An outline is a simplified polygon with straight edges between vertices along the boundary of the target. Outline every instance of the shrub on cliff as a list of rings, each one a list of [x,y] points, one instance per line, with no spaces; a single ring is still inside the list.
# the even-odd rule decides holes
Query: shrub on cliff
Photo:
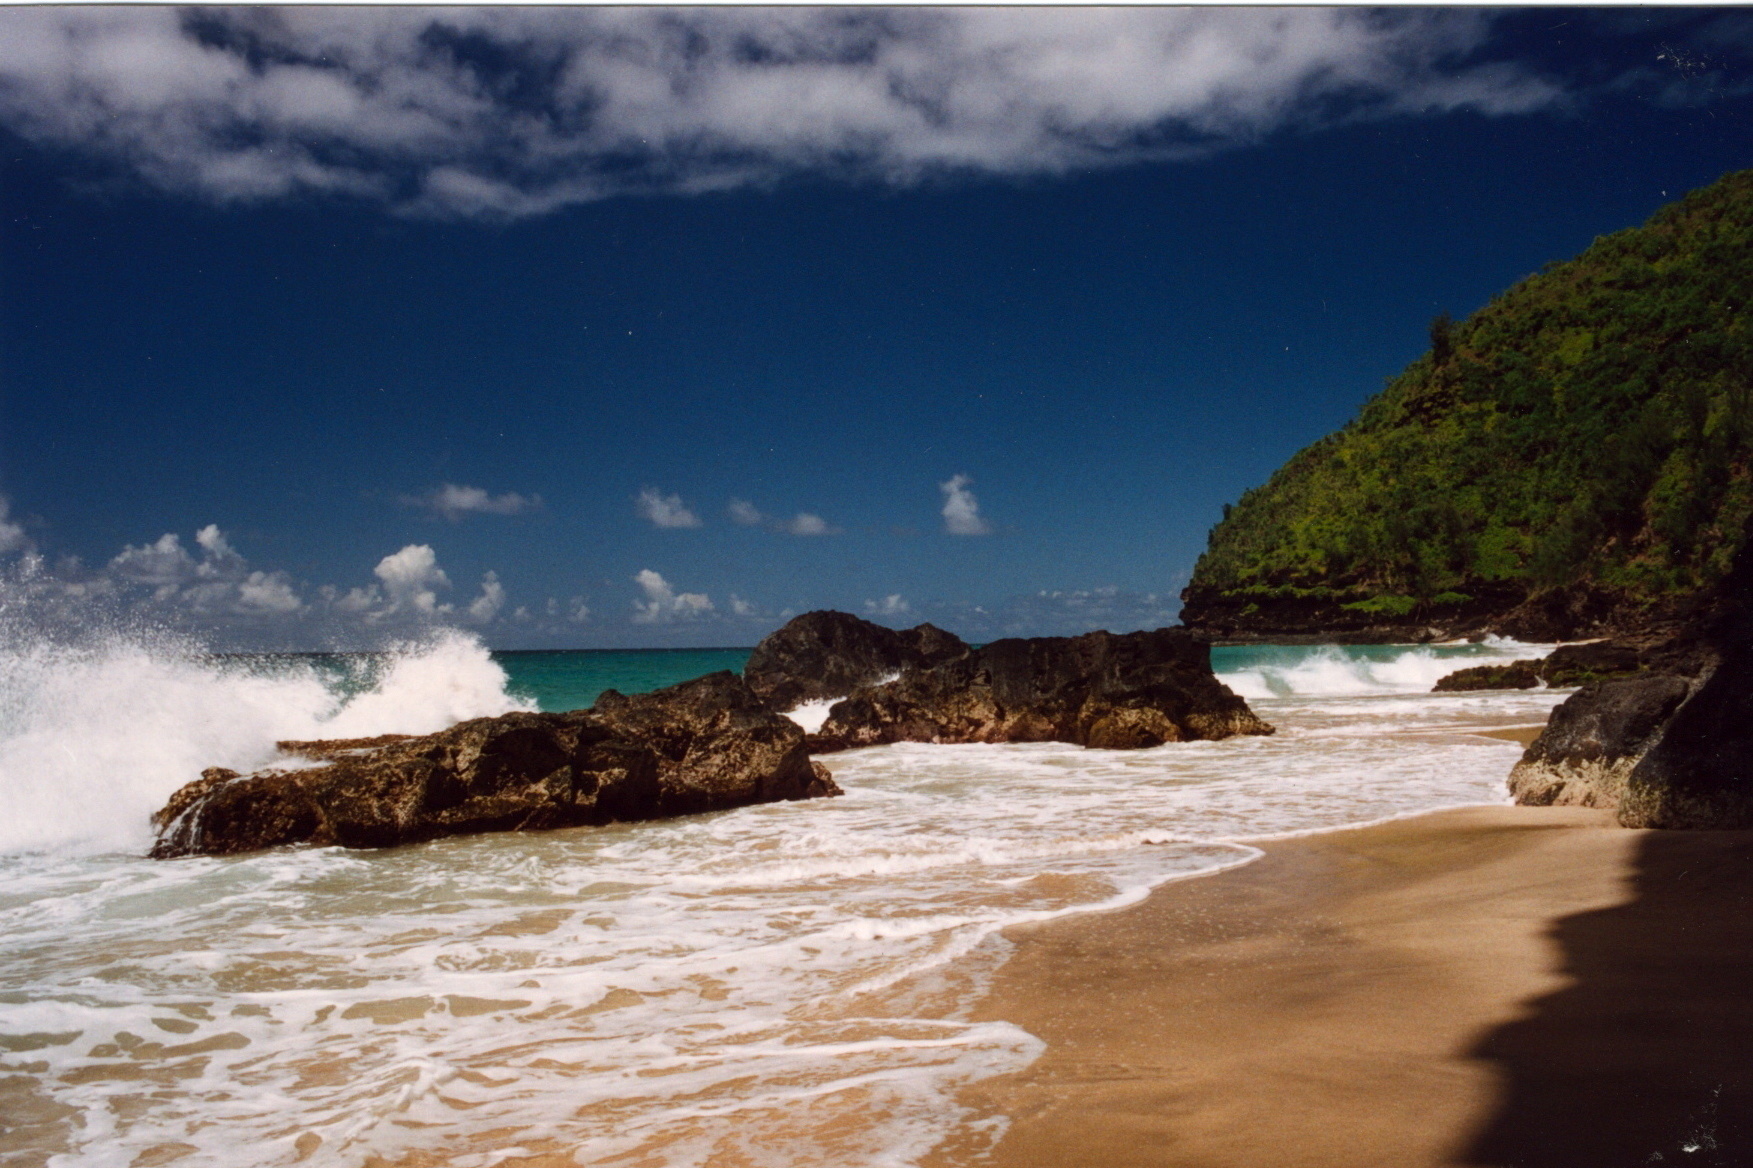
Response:
[[[1265,485],[1246,493],[1215,528],[1186,593],[1189,625],[1218,610],[1271,625],[1274,603],[1260,599],[1266,589],[1329,590],[1339,625],[1370,617],[1419,619],[1457,596],[1502,609],[1542,592],[1585,591],[1604,599],[1594,611],[1645,612],[1711,584],[1726,572],[1753,506],[1753,173],[1743,170],[1666,207],[1644,225],[1599,238],[1583,255],[1530,276],[1463,321],[1432,324],[1433,347],[1366,404],[1353,422],[1295,455]]]

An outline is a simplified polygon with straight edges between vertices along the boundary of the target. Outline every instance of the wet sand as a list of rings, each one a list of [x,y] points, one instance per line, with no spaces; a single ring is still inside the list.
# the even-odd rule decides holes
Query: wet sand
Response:
[[[1008,1116],[1009,1131],[983,1165],[1030,1167],[1413,1168],[1426,1165],[1515,1165],[1519,1168],[1614,1168],[1619,1165],[1753,1165],[1753,833],[1628,831],[1613,825],[1610,811],[1492,806],[1444,812],[1378,826],[1265,844],[1265,858],[1229,873],[1167,885],[1137,907],[1011,930],[1016,948],[974,1016],[1014,1021],[1046,1041],[1049,1050],[1023,1073],[978,1082],[962,1097],[981,1117]],[[972,1163],[970,1136],[947,1141],[927,1164]]]

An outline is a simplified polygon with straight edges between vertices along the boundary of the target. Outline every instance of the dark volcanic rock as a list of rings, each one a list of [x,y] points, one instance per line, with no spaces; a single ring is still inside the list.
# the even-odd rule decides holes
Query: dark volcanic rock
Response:
[[[1572,695],[1552,712],[1544,732],[1530,745],[1509,776],[1510,791],[1519,804],[1619,807],[1634,767],[1661,736],[1666,723],[1692,689],[1686,680],[1674,677],[1652,676],[1590,684]]]
[[[1143,748],[1167,742],[1273,732],[1209,668],[1209,646],[1180,628],[1119,635],[1098,631],[1075,638],[1004,639],[929,667],[908,670],[899,679],[863,689],[835,705],[815,742],[818,749],[909,741],[944,743],[1062,741],[1103,748]]]
[[[216,767],[178,791],[153,819],[160,835],[151,855],[229,854],[294,843],[379,848],[469,832],[540,829],[653,818],[840,793],[825,768],[810,761],[800,729],[767,708],[736,675],[724,672],[633,698],[607,690],[591,710],[561,714],[519,713],[467,721],[433,735],[281,744],[291,752],[323,763],[306,769],[272,769],[245,776]]]
[[[748,686],[775,710],[789,710],[804,702],[845,697],[862,688],[882,682],[906,670],[927,667],[964,655],[969,647],[957,637],[928,623],[903,631],[892,630],[843,612],[823,610],[800,615],[763,640],[753,651],[743,673]]]
[[[1628,827],[1723,829],[1753,829],[1753,643],[1743,642],[1727,651],[1720,666],[1675,713],[1659,739],[1630,772],[1625,796],[1620,805],[1619,822]]]
[[[1643,669],[1639,647],[1630,643],[1617,641],[1595,642],[1560,646],[1540,662],[1538,667],[1540,678],[1553,688],[1566,688],[1635,675]]]
[[[1506,665],[1484,665],[1457,670],[1439,679],[1433,688],[1433,692],[1456,692],[1536,688],[1540,683],[1540,678],[1533,663],[1519,661]]]

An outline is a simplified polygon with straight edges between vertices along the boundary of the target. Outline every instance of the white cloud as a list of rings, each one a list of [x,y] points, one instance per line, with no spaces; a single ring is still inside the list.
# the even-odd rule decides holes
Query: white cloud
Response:
[[[812,513],[800,512],[784,525],[784,529],[790,534],[802,536],[815,536],[835,534],[838,529],[833,528],[821,517]]]
[[[675,619],[690,619],[714,610],[714,605],[707,595],[699,593],[676,593],[670,584],[656,571],[644,568],[633,578],[645,595],[645,601],[634,601],[634,623],[647,624],[665,623]]]
[[[29,548],[29,542],[23,526],[10,520],[10,501],[4,496],[0,496],[0,555]]]
[[[729,597],[729,602],[732,613],[739,617],[750,617],[758,614],[758,609],[756,605],[732,593]]]
[[[259,570],[251,572],[237,587],[239,607],[246,611],[265,614],[286,614],[298,612],[304,606],[285,574],[280,572],[268,573]]]
[[[210,524],[197,531],[195,539],[197,544],[211,557],[216,560],[240,558],[216,524]]]
[[[727,512],[734,522],[742,526],[766,526],[774,530],[800,536],[816,536],[838,534],[840,529],[831,525],[819,515],[808,512],[800,512],[790,519],[783,520],[766,515],[748,501],[732,497],[727,507]]]
[[[470,603],[467,609],[468,616],[476,622],[485,623],[490,621],[501,611],[506,599],[506,593],[495,572],[489,570],[483,577],[481,594]]]
[[[910,614],[913,607],[899,594],[890,594],[879,601],[867,600],[863,603],[867,613],[875,616],[896,617]]]
[[[418,613],[435,614],[449,611],[448,606],[438,606],[436,590],[452,586],[447,576],[438,565],[435,552],[429,545],[411,545],[381,559],[374,572],[384,586],[388,601],[387,614],[411,610]]]
[[[341,7],[178,8],[146,5],[0,8],[0,120],[15,133],[108,160],[160,188],[234,202],[321,191],[377,200],[407,212],[510,217],[637,191],[687,193],[767,184],[800,172],[903,184],[941,173],[1043,174],[1204,153],[1286,128],[1463,108],[1494,116],[1544,107],[1563,95],[1518,65],[1470,62],[1494,19],[1481,11],[1422,8],[1173,8]]]
[[[655,488],[648,487],[641,490],[635,501],[638,514],[660,528],[697,528],[703,525],[699,517],[684,505],[678,494],[664,496]]]
[[[567,616],[568,621],[581,624],[589,621],[591,614],[591,609],[582,596],[574,596],[568,601]]]
[[[517,493],[509,492],[494,496],[484,489],[472,486],[447,483],[420,497],[404,497],[403,502],[423,507],[453,522],[471,514],[515,515],[538,509],[543,505],[539,495],[525,496]]]
[[[991,530],[989,523],[980,516],[977,499],[968,488],[973,481],[968,475],[958,474],[938,486],[945,496],[942,512],[946,531],[951,534],[974,536],[990,534]]]
[[[110,563],[110,570],[129,582],[160,587],[175,586],[195,577],[199,566],[183,547],[177,534],[167,533],[154,543],[137,546],[127,545]]]

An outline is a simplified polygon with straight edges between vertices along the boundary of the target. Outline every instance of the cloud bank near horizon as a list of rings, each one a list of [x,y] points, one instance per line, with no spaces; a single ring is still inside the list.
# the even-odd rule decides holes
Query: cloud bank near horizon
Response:
[[[364,198],[410,214],[513,219],[626,193],[687,193],[763,186],[800,174],[900,185],[953,174],[1026,175],[1202,155],[1287,130],[1365,119],[1467,110],[1495,116],[1563,104],[1561,87],[1518,64],[1477,60],[1495,18],[1488,12],[1449,9],[517,8],[197,8],[92,6],[0,9],[0,122],[27,139],[77,151],[163,190],[229,203],[316,193]]]

